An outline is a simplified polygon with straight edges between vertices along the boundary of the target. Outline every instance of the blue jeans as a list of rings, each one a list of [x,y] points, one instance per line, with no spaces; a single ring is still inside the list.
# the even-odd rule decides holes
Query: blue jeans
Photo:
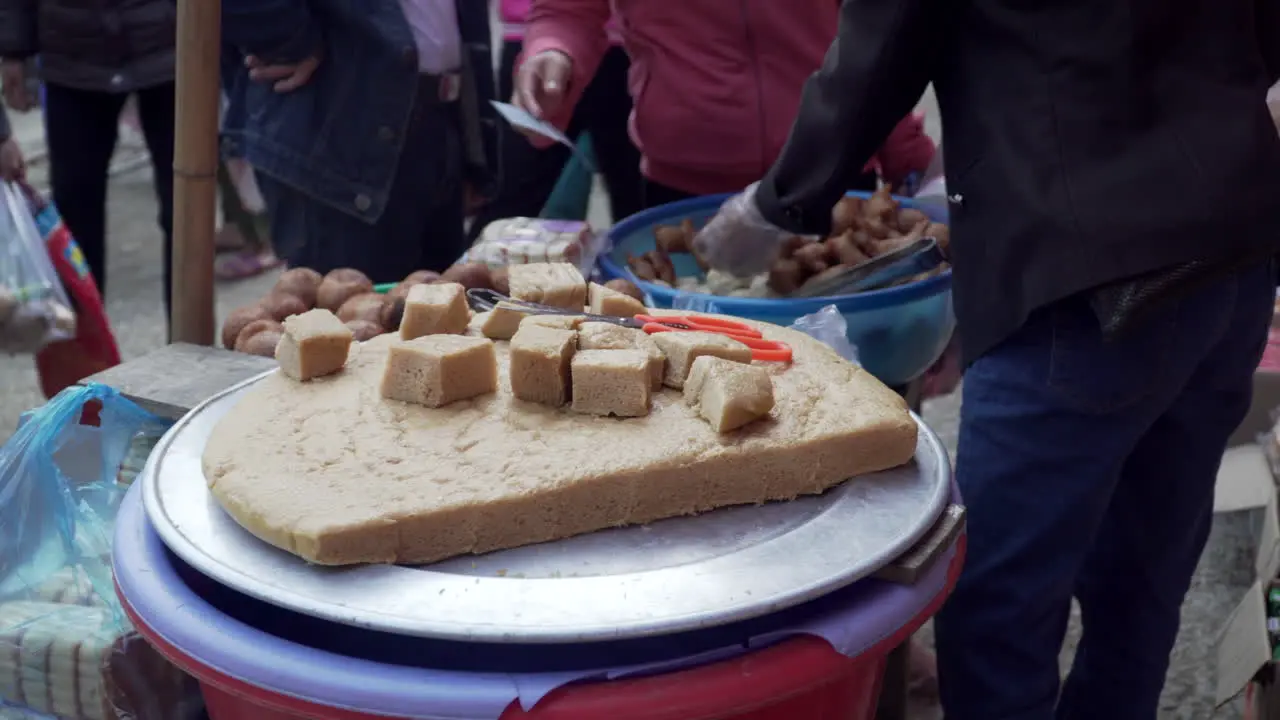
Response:
[[[1265,345],[1274,299],[1274,276],[1270,267],[1257,267],[1204,288],[1163,309],[1121,339],[1105,343],[1086,299],[1073,298],[1036,312],[1017,333],[976,361],[965,373],[956,477],[969,511],[968,563],[936,626],[942,699],[948,720],[1143,720],[1155,718],[1185,594],[1210,530],[1215,476],[1228,438],[1249,410],[1252,376]],[[1061,689],[1058,661],[1073,595],[1082,607],[1083,634],[1069,678]]]

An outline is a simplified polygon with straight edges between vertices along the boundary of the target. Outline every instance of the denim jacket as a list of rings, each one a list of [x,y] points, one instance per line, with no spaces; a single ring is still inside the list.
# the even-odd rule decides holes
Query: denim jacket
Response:
[[[398,0],[222,0],[223,41],[243,55],[254,55],[266,62],[296,62],[319,51],[322,61],[306,86],[289,93],[275,93],[268,83],[251,82],[243,70],[225,83],[229,104],[224,121],[223,154],[245,157],[256,169],[325,203],[372,223],[378,219],[385,208],[419,84],[416,45]],[[455,0],[464,47],[463,82],[460,100],[466,145],[467,181],[481,196],[490,196],[497,179],[490,168],[496,166],[496,120],[490,103],[494,90],[487,5],[473,0]]]

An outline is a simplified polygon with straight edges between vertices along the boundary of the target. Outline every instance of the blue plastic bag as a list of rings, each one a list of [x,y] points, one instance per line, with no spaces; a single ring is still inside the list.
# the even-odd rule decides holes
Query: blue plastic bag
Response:
[[[28,414],[16,433],[0,450],[0,584],[0,599],[22,596],[64,567],[79,566],[100,594],[113,596],[110,568],[100,558],[109,555],[114,513],[127,488],[118,483],[116,476],[134,436],[144,431],[162,432],[165,422],[145,411],[110,388],[97,384],[68,388],[38,410]],[[86,403],[101,402],[99,427],[80,424]],[[93,445],[97,445],[96,464],[86,459],[95,455]]]
[[[64,720],[182,720],[196,715],[203,704],[193,681],[158,656],[133,630],[115,595],[111,566],[111,543],[116,510],[135,474],[170,423],[145,411],[105,385],[69,387],[39,409],[26,414],[16,433],[0,450],[0,717],[40,718],[48,715]]]

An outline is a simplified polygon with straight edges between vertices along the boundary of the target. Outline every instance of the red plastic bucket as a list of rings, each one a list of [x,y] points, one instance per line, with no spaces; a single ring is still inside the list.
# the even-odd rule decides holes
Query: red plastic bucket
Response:
[[[870,720],[874,717],[885,658],[862,656],[852,660],[839,655],[825,641],[811,637],[800,637],[747,656],[681,672],[638,679],[570,686],[556,690],[527,712],[513,702],[499,720],[735,720]],[[318,706],[282,696],[273,696],[224,676],[218,677],[189,660],[177,663],[200,679],[211,720],[363,720],[383,717]]]
[[[238,622],[208,603],[183,581],[145,518],[135,491],[122,506],[117,520],[116,557],[117,591],[123,607],[135,627],[160,653],[201,682],[211,720],[371,720],[390,717],[447,720],[497,717],[501,720],[873,720],[887,654],[905,641],[942,605],[958,576],[964,557],[964,536],[959,539],[946,567],[931,571],[927,588],[895,586],[880,596],[880,609],[892,611],[878,622],[884,633],[852,658],[837,652],[827,641],[811,635],[798,635],[758,650],[709,663],[654,675],[568,684],[552,691],[524,711],[509,691],[510,675],[456,675],[431,689],[400,674],[397,709],[376,709],[379,683],[391,684],[398,667],[326,654]],[[452,711],[437,693],[474,683],[474,687],[454,695],[469,703],[485,695],[491,701],[486,710]],[[268,677],[275,671],[307,679],[301,690],[271,689],[288,687]]]

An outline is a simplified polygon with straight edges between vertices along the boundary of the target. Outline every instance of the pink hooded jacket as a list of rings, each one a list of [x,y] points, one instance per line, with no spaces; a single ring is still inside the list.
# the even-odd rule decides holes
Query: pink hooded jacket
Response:
[[[503,26],[503,38],[505,42],[518,42],[524,40],[529,13],[534,0],[500,0],[499,7],[499,13]],[[611,19],[606,27],[611,43],[616,45],[621,44],[621,39],[616,21]]]
[[[622,39],[631,60],[629,84],[634,103],[630,135],[643,154],[642,172],[651,180],[687,193],[706,194],[738,191],[762,177],[780,153],[797,112],[804,81],[820,66],[836,32],[839,0],[797,0],[748,3],[743,0],[681,0],[677,2],[626,0],[608,0],[534,0],[530,8],[523,57],[554,49],[573,59],[574,72],[569,101],[550,122],[565,128],[573,107],[610,44],[606,26],[615,11]],[[911,114],[898,125],[868,167],[893,186],[927,167],[936,150],[919,117]]]

